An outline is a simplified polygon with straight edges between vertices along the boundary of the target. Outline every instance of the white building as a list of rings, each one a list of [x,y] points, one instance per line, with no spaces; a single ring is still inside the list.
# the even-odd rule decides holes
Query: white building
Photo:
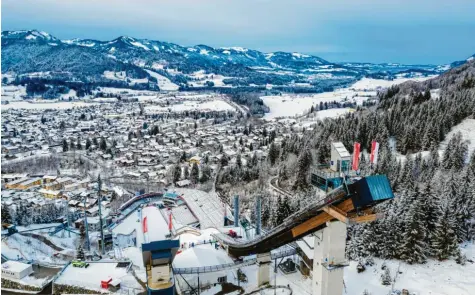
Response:
[[[337,172],[343,172],[348,171],[350,166],[351,156],[350,154],[345,147],[342,142],[333,142],[331,145],[331,160],[330,169]]]
[[[33,269],[31,264],[28,264],[15,261],[7,261],[2,264],[1,269],[2,277],[4,278],[21,279],[33,273]]]

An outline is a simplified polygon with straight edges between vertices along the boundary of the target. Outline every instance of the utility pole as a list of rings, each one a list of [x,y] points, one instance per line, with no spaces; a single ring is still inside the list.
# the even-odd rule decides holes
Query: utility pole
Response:
[[[97,196],[98,194],[98,198],[99,208],[98,206],[99,212],[99,219],[101,238],[101,254],[104,255],[105,253],[105,246],[103,228],[103,223],[101,211],[101,200],[102,202],[101,193],[101,179],[99,174],[98,176],[98,191]]]

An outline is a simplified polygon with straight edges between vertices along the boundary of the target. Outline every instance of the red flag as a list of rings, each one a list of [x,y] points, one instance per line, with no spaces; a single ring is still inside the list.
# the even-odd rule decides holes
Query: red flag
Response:
[[[172,229],[172,213],[170,210],[169,215],[169,230],[171,233]]]
[[[379,147],[379,143],[375,141],[372,141],[371,149],[370,162],[371,163],[375,165],[377,164],[378,156]]]
[[[353,156],[352,169],[355,171],[357,171],[359,166],[359,162],[360,148],[360,143],[356,142],[354,144],[354,151]]]
[[[146,233],[148,231],[147,222],[147,217],[144,217],[143,220],[143,233]]]

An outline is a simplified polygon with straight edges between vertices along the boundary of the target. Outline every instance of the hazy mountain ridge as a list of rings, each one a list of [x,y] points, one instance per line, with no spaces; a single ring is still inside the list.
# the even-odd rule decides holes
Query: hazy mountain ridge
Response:
[[[105,71],[119,72],[124,70],[128,78],[149,78],[148,83],[157,82],[144,69],[152,70],[168,78],[173,82],[185,88],[190,86],[191,82],[196,80],[197,73],[223,76],[222,81],[225,85],[239,86],[262,85],[269,84],[294,87],[295,83],[320,90],[350,83],[364,76],[389,79],[400,76],[404,77],[439,74],[447,70],[450,66],[355,63],[333,63],[316,56],[298,53],[280,52],[266,53],[255,50],[238,47],[214,48],[206,45],[182,46],[173,43],[122,36],[110,41],[101,41],[90,39],[81,39],[61,40],[47,33],[34,30],[23,31],[2,31],[2,71],[18,74],[50,72],[59,73],[81,81],[107,81],[111,79],[104,76]]]

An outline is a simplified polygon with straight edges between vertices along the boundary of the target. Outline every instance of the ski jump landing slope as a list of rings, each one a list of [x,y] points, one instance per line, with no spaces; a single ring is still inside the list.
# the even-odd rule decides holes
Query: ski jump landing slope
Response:
[[[357,211],[364,210],[368,212],[374,204],[394,197],[393,193],[390,187],[387,177],[383,175],[376,175],[363,178],[353,183],[347,185],[345,184],[326,194],[324,198],[320,199],[316,199],[308,205],[286,218],[282,224],[253,240],[247,241],[240,241],[223,234],[218,234],[212,235],[218,240],[226,246],[229,254],[236,257],[267,253],[274,249],[294,241],[325,227],[327,222],[335,219],[334,214],[330,215],[328,210],[336,212],[344,218],[351,217],[358,222],[363,222],[370,221],[369,216],[357,216]],[[376,217],[373,213],[371,216]]]

